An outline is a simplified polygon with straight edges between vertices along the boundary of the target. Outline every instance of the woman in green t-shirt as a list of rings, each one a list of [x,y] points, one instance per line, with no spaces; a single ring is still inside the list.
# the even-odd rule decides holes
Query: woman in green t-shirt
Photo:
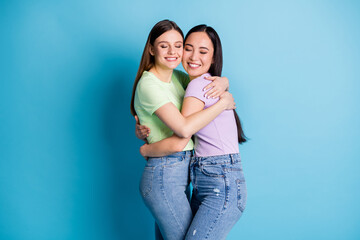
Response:
[[[157,23],[152,29],[148,37],[143,53],[138,72],[135,79],[131,103],[131,115],[138,115],[140,123],[151,128],[147,141],[153,143],[169,137],[174,134],[180,138],[190,139],[193,134],[205,126],[219,115],[223,110],[236,108],[232,94],[224,91],[228,86],[228,81],[215,80],[212,91],[216,94],[222,93],[219,101],[213,106],[185,118],[180,112],[184,94],[184,89],[190,80],[184,73],[174,70],[181,62],[184,36],[181,30],[173,21],[164,20]],[[177,153],[161,157],[148,157],[143,173],[140,185],[140,191],[144,201],[154,217],[161,233],[157,232],[157,239],[161,239],[161,235],[166,239],[183,239],[192,220],[192,213],[186,193],[189,185],[189,163],[193,144],[191,139],[184,149],[178,149]],[[168,154],[173,153],[175,149],[171,149]]]

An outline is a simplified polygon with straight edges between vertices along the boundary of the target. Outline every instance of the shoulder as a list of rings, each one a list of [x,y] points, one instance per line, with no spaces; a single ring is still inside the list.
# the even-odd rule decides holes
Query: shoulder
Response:
[[[185,89],[187,86],[190,80],[188,74],[187,74],[182,71],[178,70],[175,69],[173,72],[174,79],[180,83],[181,83],[182,87]]]
[[[189,79],[189,77],[185,72],[175,69],[174,68],[173,73],[177,78],[182,79]]]
[[[205,79],[206,76],[210,76],[210,74],[203,74],[203,75],[190,81],[189,86],[188,84],[188,89],[195,89],[200,88],[201,90],[210,83],[213,81]]]
[[[144,71],[139,81],[139,83],[143,83],[141,84],[146,83],[144,84],[149,83],[156,82],[156,77],[151,73],[152,72]]]
[[[142,91],[148,89],[149,87],[158,85],[158,81],[155,76],[151,73],[146,71],[144,71],[138,83],[138,90]]]

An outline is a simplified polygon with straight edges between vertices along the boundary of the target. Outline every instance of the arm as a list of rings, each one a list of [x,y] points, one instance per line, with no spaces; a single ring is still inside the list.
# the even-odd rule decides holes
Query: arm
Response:
[[[172,154],[176,152],[182,151],[185,147],[190,139],[190,137],[186,138],[182,138],[175,135],[152,144],[145,144],[140,148],[140,152],[142,156],[147,157],[160,157]],[[182,112],[181,112],[184,117],[187,117],[204,109],[204,102],[196,98],[192,97],[186,97],[183,103]]]
[[[190,140],[190,136],[189,138],[183,138],[176,136],[178,135],[173,134],[172,136],[157,142],[150,144],[146,144],[146,143],[142,146],[140,148],[140,152],[143,157],[160,157],[169,155],[178,152],[182,151]]]
[[[155,111],[155,113],[159,118],[163,122],[177,135],[184,138],[188,138],[205,126],[218,116],[222,111],[229,109],[235,109],[235,104],[234,100],[232,96],[229,92],[225,92],[225,93],[221,95],[220,100],[215,104],[208,108],[204,110],[191,115],[185,118],[172,103],[167,103]]]
[[[137,138],[146,142],[147,142],[146,138],[149,136],[150,132],[150,128],[148,128],[148,127],[144,125],[140,125],[138,116],[136,114],[135,117],[136,122],[135,129],[135,134]]]

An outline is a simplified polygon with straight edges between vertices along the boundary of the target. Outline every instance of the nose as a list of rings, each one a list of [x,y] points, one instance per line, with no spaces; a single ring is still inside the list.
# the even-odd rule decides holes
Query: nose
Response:
[[[172,55],[175,54],[174,47],[170,46],[169,46],[168,50],[168,54]]]
[[[191,55],[190,56],[190,60],[197,60],[198,56],[199,55],[195,52],[197,51],[192,51]]]

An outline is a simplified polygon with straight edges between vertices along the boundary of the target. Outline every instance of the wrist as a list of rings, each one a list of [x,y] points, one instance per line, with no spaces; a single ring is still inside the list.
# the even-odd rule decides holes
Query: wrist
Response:
[[[227,108],[227,104],[225,100],[221,98],[220,99],[218,102],[222,110],[226,110]]]

